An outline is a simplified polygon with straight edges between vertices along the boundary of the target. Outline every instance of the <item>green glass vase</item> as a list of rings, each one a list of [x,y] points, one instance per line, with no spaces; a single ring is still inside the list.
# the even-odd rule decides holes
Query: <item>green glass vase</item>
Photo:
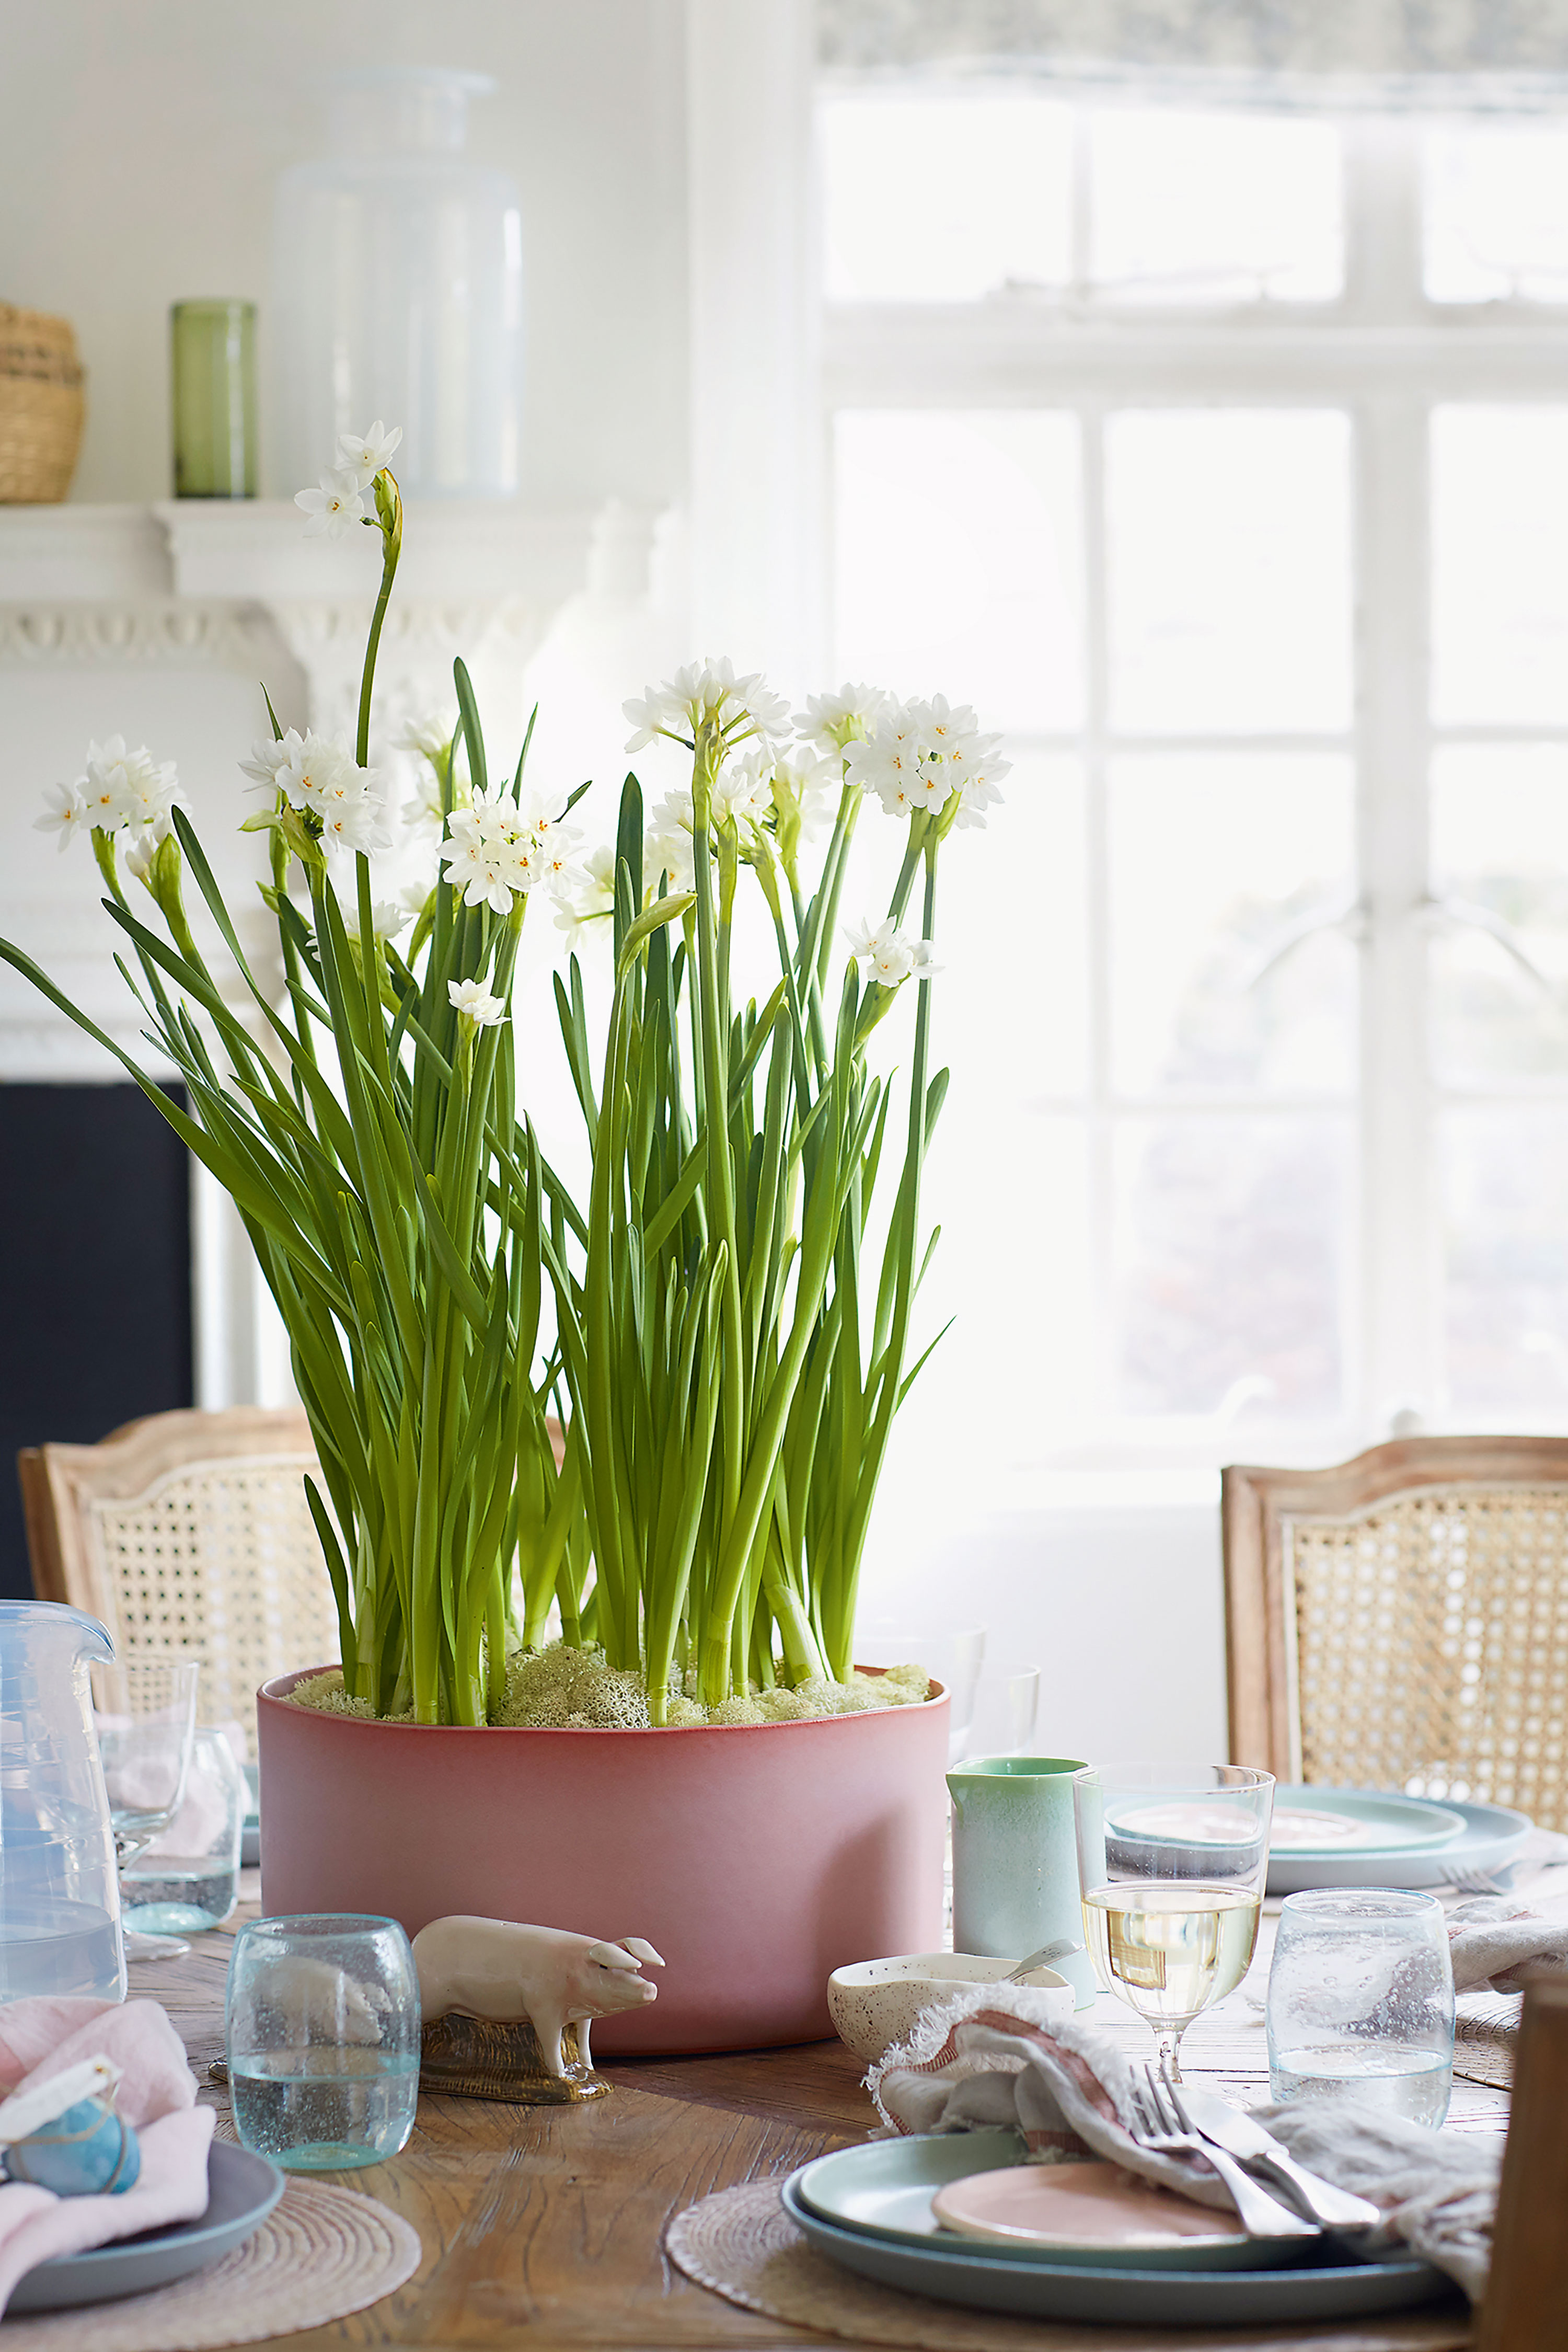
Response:
[[[174,490],[178,498],[255,498],[257,492],[256,366],[255,362],[256,304],[247,301],[208,299],[180,302],[172,307],[172,404]]]

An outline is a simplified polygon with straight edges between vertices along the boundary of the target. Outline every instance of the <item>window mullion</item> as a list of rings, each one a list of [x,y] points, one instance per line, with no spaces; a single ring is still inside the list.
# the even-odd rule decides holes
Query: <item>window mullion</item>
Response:
[[[1428,652],[1427,601],[1428,475],[1425,404],[1390,394],[1362,404],[1357,445],[1358,499],[1359,858],[1367,930],[1364,944],[1361,1045],[1362,1415],[1376,1432],[1400,1406],[1428,1410],[1437,1390],[1436,1238],[1431,1092],[1427,1042],[1427,943],[1420,912],[1427,889]]]
[[[1095,402],[1082,409],[1085,659],[1084,789],[1087,900],[1086,949],[1089,960],[1090,1175],[1089,1209],[1093,1304],[1092,1343],[1096,1358],[1094,1389],[1103,1412],[1113,1410],[1115,1134],[1111,1108],[1111,885],[1109,846],[1109,605],[1104,409]]]

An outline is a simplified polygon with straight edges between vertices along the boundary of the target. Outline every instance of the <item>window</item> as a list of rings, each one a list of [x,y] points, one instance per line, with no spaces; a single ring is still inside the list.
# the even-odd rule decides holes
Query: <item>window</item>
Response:
[[[1326,1459],[1379,1437],[1401,1411],[1436,1425],[1560,1427],[1568,1398],[1568,132],[1534,125],[1356,121],[1073,105],[1020,81],[822,82],[817,112],[834,673],[968,701],[1009,736],[1015,768],[989,835],[956,836],[943,856],[938,1016],[957,1049],[929,1199],[947,1225],[931,1283],[962,1314],[932,1407],[967,1406],[994,1461],[1040,1468],[1217,1461],[1268,1452]]]

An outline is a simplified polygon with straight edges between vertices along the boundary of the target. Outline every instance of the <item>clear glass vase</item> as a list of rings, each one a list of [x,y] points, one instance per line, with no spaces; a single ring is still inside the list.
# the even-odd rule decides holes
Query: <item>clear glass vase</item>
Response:
[[[521,230],[517,189],[507,175],[464,159],[467,102],[495,89],[488,77],[454,71],[381,68],[339,76],[331,110],[332,155],[286,170],[277,185],[275,236],[279,491],[313,483],[330,464],[340,432],[362,433],[375,418],[404,431],[394,468],[405,496],[509,496],[517,490],[522,329]]]

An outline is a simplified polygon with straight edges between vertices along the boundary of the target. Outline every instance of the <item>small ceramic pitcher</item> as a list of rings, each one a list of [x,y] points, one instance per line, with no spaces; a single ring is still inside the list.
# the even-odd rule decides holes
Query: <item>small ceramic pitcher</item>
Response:
[[[953,1809],[954,1947],[959,1952],[1019,1959],[1060,1937],[1082,1945],[1083,1933],[1073,1818],[1072,1775],[1083,1768],[1078,1760],[1019,1755],[974,1759],[946,1775]],[[1092,1961],[1082,1949],[1051,1964],[1073,1986],[1076,2009],[1091,2006],[1096,1990]]]

